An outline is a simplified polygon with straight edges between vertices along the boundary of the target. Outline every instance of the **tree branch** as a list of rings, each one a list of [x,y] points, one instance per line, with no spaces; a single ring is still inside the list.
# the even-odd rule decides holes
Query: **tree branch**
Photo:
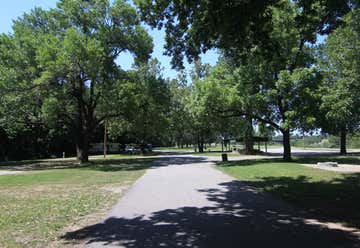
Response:
[[[103,116],[97,120],[98,125],[99,124],[106,120],[107,119],[120,117],[124,117],[126,115],[123,113],[116,113],[112,114],[108,114]]]

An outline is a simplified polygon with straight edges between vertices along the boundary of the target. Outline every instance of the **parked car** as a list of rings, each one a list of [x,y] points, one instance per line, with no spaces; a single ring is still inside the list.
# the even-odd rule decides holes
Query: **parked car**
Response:
[[[125,153],[132,154],[136,154],[147,153],[152,151],[152,145],[150,144],[127,144],[129,145],[125,145]]]
[[[139,154],[141,153],[141,149],[137,147],[134,145],[126,145],[125,148],[125,153],[132,154]]]

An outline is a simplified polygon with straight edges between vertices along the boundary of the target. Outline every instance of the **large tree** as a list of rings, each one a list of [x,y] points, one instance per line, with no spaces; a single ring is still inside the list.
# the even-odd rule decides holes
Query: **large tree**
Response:
[[[344,155],[347,153],[346,148],[346,137],[349,132],[359,129],[360,123],[360,39],[360,9],[358,8],[349,13],[345,19],[345,24],[327,37],[325,44],[320,49],[319,63],[320,63],[324,77],[322,91],[322,98],[321,109],[324,114],[324,118],[320,119],[321,121],[320,125],[324,131],[333,134],[340,136],[340,153]]]
[[[112,137],[126,136],[128,139],[141,144],[153,143],[158,145],[167,140],[168,116],[170,101],[170,93],[168,81],[162,78],[162,69],[159,62],[155,59],[152,59],[148,64],[144,64],[129,73],[127,93],[123,95],[131,96],[132,99],[127,100],[126,112],[128,112],[125,117],[113,118],[109,121],[110,126],[109,130]]]
[[[250,154],[254,153],[253,146],[253,118],[252,118],[254,106],[258,106],[258,102],[255,98],[254,92],[256,85],[252,83],[257,81],[259,73],[253,73],[257,71],[255,66],[234,67],[229,61],[221,57],[217,65],[212,68],[208,76],[198,84],[195,90],[198,90],[211,116],[211,120],[223,120],[218,123],[234,123],[234,118],[238,118],[242,125],[239,125],[235,128],[237,133],[245,137],[245,153]],[[225,126],[230,126],[226,124],[223,128],[218,128],[223,132],[226,130]],[[229,134],[229,129],[225,131]],[[229,136],[224,133],[224,136]]]
[[[153,47],[151,38],[141,26],[136,11],[123,0],[112,1],[106,0],[63,0],[58,3],[56,8],[48,11],[36,9],[15,21],[12,35],[1,35],[1,67],[6,73],[0,80],[9,86],[7,92],[9,98],[33,98],[32,94],[36,94],[38,101],[37,106],[47,105],[46,112],[53,112],[57,119],[65,122],[76,130],[76,146],[78,159],[82,162],[87,162],[89,145],[93,131],[105,119],[123,114],[122,105],[113,106],[119,96],[120,79],[123,74],[116,63],[119,54],[126,51],[132,53],[135,57],[135,62],[146,61]],[[9,50],[21,56],[9,56]],[[19,105],[23,108],[28,105]]]
[[[187,110],[186,105],[188,100],[191,93],[191,87],[187,83],[187,82],[181,73],[178,77],[179,78],[170,80],[169,84],[170,90],[170,110],[168,118],[169,120],[169,133],[171,137],[171,144],[176,145],[180,148],[184,148],[184,145],[188,146],[193,143],[193,132],[191,128],[191,119],[190,114]]]
[[[206,91],[202,86],[202,81],[209,75],[210,69],[210,65],[201,63],[200,59],[195,61],[193,69],[190,74],[192,79],[191,92],[189,96],[186,101],[186,109],[189,115],[192,129],[193,133],[194,142],[197,146],[199,152],[204,152],[206,142],[210,140],[214,135],[214,128],[215,120],[209,113],[209,105],[203,100],[205,99],[203,96]]]
[[[284,159],[291,159],[290,138],[290,132],[296,122],[300,122],[302,112],[309,111],[304,109],[295,109],[291,107],[298,107],[297,102],[291,99],[307,99],[309,91],[314,89],[310,81],[318,77],[311,67],[308,48],[310,44],[315,42],[318,34],[327,34],[339,25],[342,16],[353,7],[353,2],[332,0],[292,1],[285,0],[269,1],[213,1],[203,0],[186,2],[182,1],[165,1],[135,0],[141,11],[144,20],[154,27],[161,28],[165,25],[166,31],[166,46],[167,54],[173,55],[173,65],[178,68],[182,66],[182,61],[185,55],[191,61],[197,58],[199,54],[213,47],[219,48],[239,66],[245,66],[253,61],[255,57],[260,56],[262,61],[269,67],[267,78],[253,86],[259,92],[248,92],[262,95],[268,108],[267,112],[261,112],[255,115],[250,113],[249,109],[239,108],[245,116],[251,115],[258,120],[269,124],[283,133],[284,141]],[[310,117],[306,122],[314,122]]]

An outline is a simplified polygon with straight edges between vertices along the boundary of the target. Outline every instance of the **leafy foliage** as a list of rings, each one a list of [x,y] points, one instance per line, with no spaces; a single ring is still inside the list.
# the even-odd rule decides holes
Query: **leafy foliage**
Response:
[[[57,4],[57,8],[47,11],[37,8],[15,21],[13,29],[14,35],[2,35],[0,45],[2,49],[0,70],[5,72],[0,81],[5,85],[7,95],[1,99],[7,103],[6,111],[13,111],[15,105],[21,106],[23,113],[19,111],[13,115],[9,112],[5,114],[8,118],[11,116],[25,127],[30,125],[36,121],[48,126],[53,126],[55,120],[61,120],[62,124],[73,130],[76,137],[78,158],[83,162],[87,162],[89,144],[95,129],[104,120],[112,116],[124,114],[120,105],[108,111],[108,103],[113,99],[121,98],[121,86],[123,74],[116,64],[116,59],[121,52],[128,51],[134,55],[136,64],[147,60],[152,49],[152,40],[141,25],[134,8],[122,0],[118,0],[113,3],[107,0],[76,1],[62,0]],[[8,121],[4,121],[11,127],[15,126]],[[10,55],[12,51],[18,56]]]
[[[147,64],[140,67],[136,70],[131,72],[129,86],[133,92],[128,92],[127,96],[132,96],[131,106],[126,107],[126,111],[133,110],[123,118],[115,118],[110,121],[110,135],[114,138],[126,135],[128,140],[132,140],[138,143],[149,143],[154,142],[160,144],[166,137],[166,132],[168,124],[167,116],[170,100],[169,86],[166,81],[161,76],[161,70],[160,65],[157,60],[152,60]]]
[[[326,123],[322,123],[323,129],[331,133],[338,133],[342,126],[349,131],[359,128],[360,122],[360,115],[359,111],[360,105],[360,63],[359,59],[360,53],[360,30],[358,24],[360,20],[360,11],[357,9],[349,13],[345,20],[346,24],[329,36],[321,51],[320,63],[322,66],[322,71],[324,75],[324,83],[322,91],[322,103],[321,107],[325,114],[325,118],[324,122],[328,122],[332,125],[326,125]]]
[[[212,0],[176,1],[160,0],[156,1],[148,0],[136,0],[135,3],[140,10],[142,17],[150,26],[160,28],[165,27],[166,33],[166,54],[171,55],[174,67],[181,68],[185,55],[191,62],[197,59],[199,54],[204,52],[213,47],[223,49],[231,55],[237,54],[241,51],[246,51],[255,46],[260,47],[267,52],[270,57],[275,50],[283,48],[272,41],[272,34],[273,30],[272,23],[279,18],[271,9],[275,8],[285,8],[289,1],[280,0],[262,1],[230,0],[232,1]],[[350,10],[349,1],[326,0],[328,1],[316,0],[307,1],[297,0],[292,2],[301,12],[295,13],[289,20],[295,20],[294,28],[298,30],[301,37],[306,41],[315,42],[317,33],[326,34],[335,28],[339,22],[338,16],[342,16]],[[288,19],[281,17],[286,23]]]

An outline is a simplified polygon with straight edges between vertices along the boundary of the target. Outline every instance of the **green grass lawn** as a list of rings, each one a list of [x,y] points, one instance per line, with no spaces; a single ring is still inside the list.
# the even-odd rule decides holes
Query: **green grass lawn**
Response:
[[[345,174],[317,169],[307,167],[295,162],[291,163],[286,163],[279,160],[262,160],[252,161],[242,161],[222,163],[218,165],[219,169],[236,178],[250,185],[272,194],[288,202],[305,210],[320,220],[334,222],[340,222],[350,226],[360,228],[360,173],[349,174]],[[315,158],[310,158],[304,159],[298,158],[298,161],[304,162],[312,162],[319,160]],[[359,156],[351,158],[345,159],[345,161],[359,161]],[[325,160],[337,160],[336,156]],[[338,160],[344,160],[341,156]]]
[[[105,213],[118,199],[122,190],[130,185],[143,174],[151,159],[118,159],[114,157],[106,160],[96,160],[89,165],[80,167],[72,162],[65,162],[63,167],[61,162],[48,161],[42,160],[46,165],[36,166],[36,162],[29,161],[20,163],[27,171],[21,174],[0,176],[0,247],[49,247],[72,225],[84,222],[95,214]],[[51,165],[59,167],[51,170]],[[15,161],[12,166],[16,165]]]

